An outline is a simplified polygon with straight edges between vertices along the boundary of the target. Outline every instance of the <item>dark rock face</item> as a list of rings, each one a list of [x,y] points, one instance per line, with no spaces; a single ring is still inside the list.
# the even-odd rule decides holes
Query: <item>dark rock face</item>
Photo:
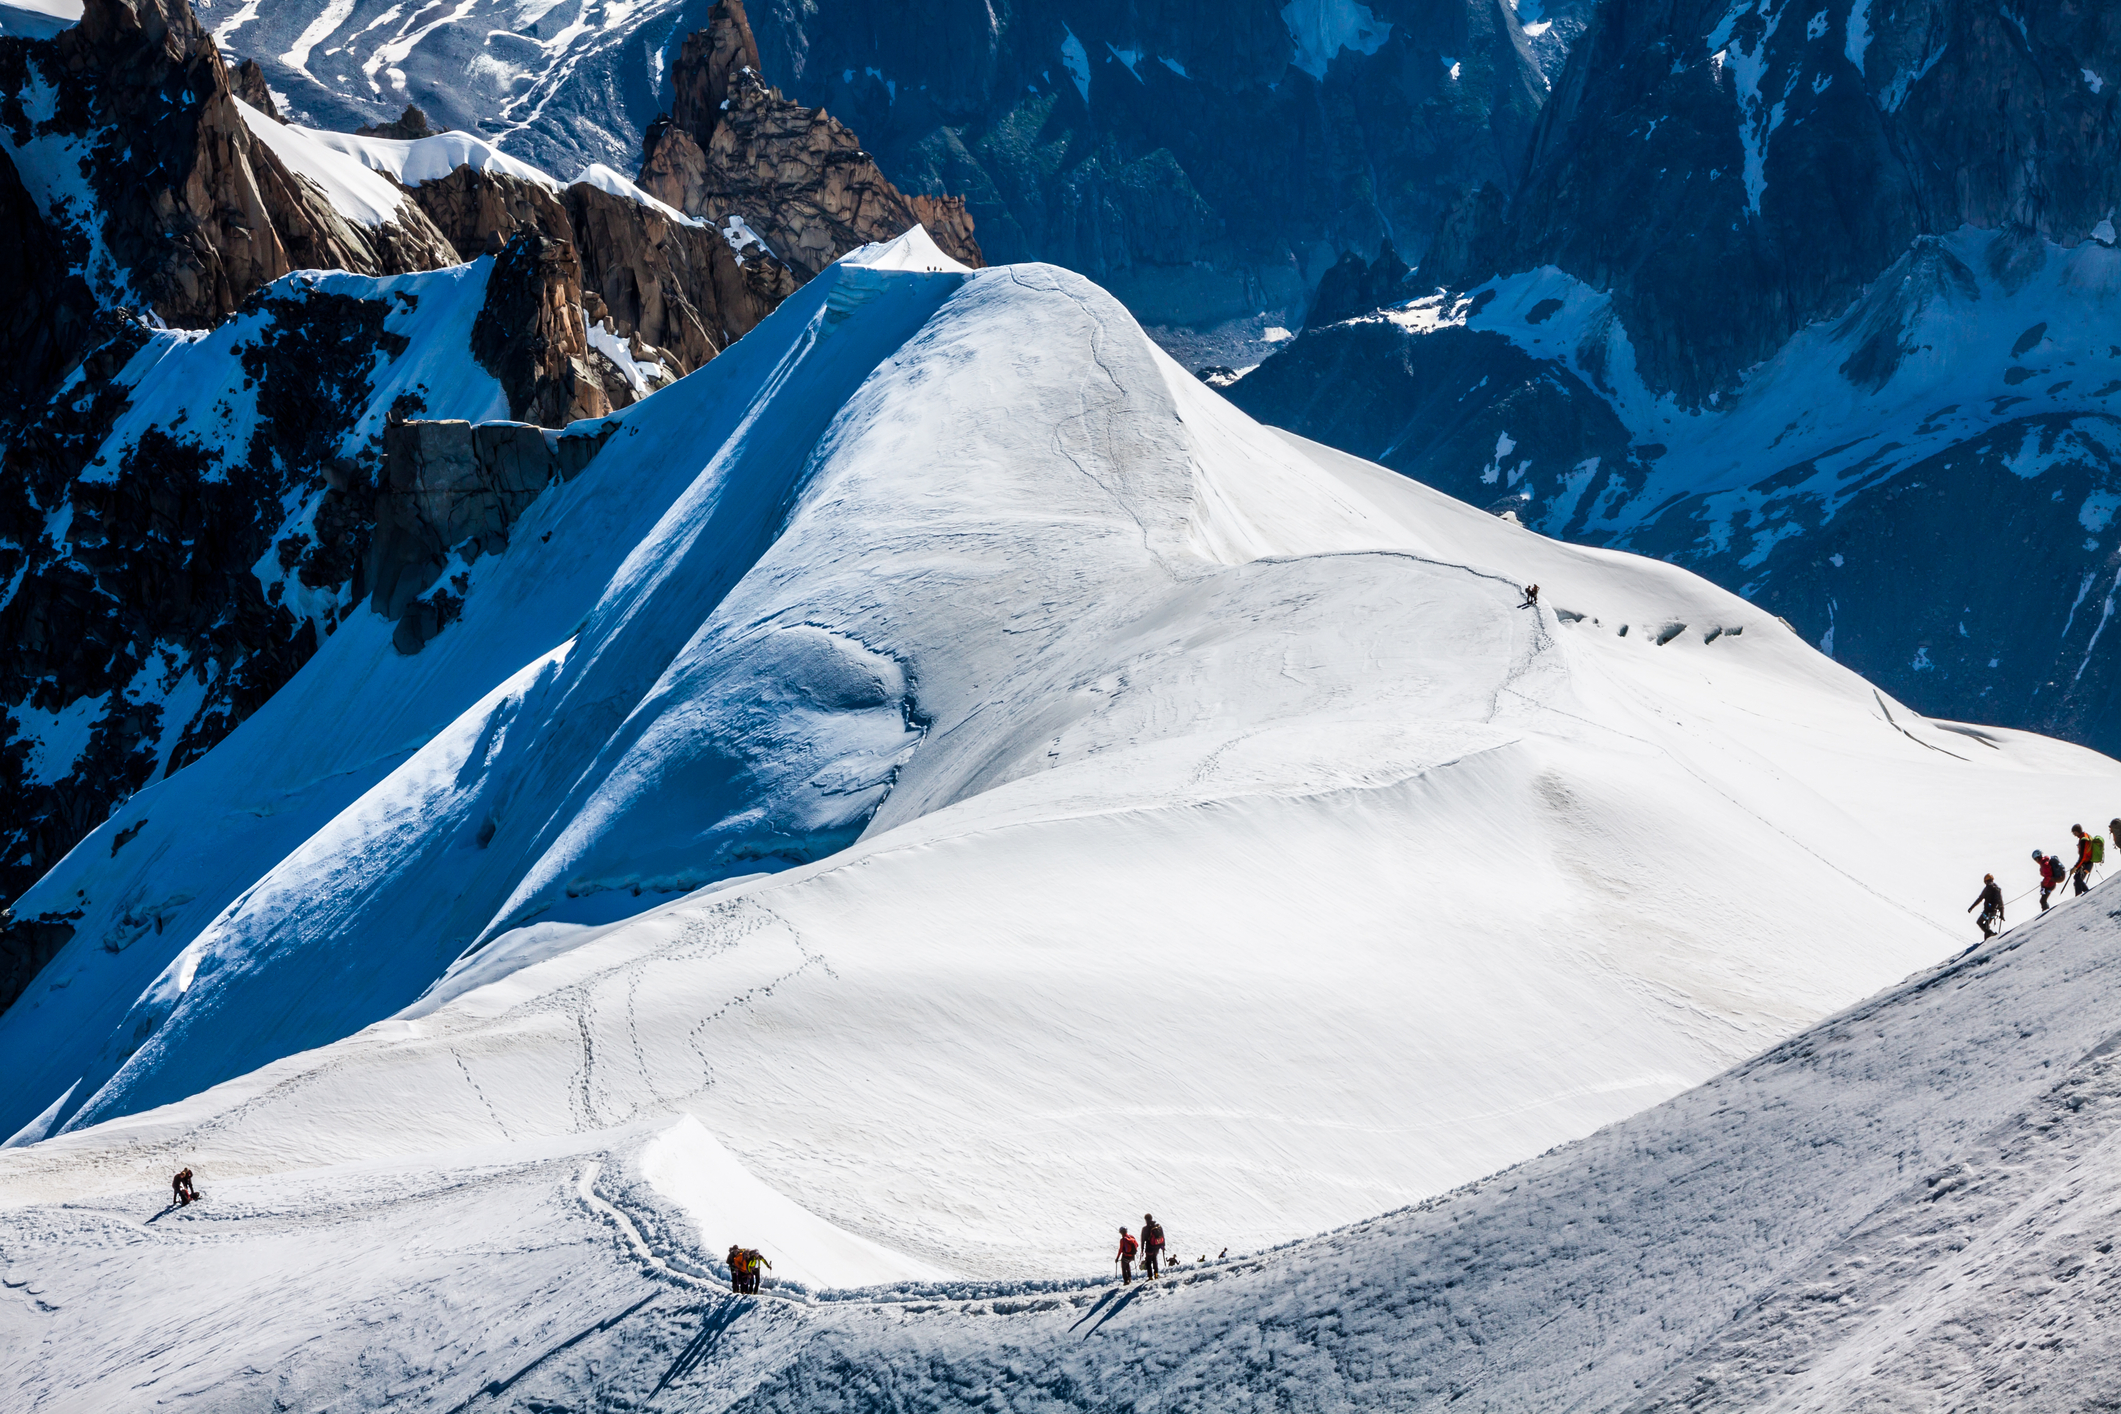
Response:
[[[420,599],[438,580],[455,553],[468,562],[508,547],[507,530],[553,478],[558,466],[556,438],[540,428],[517,423],[470,424],[459,420],[392,423],[385,435],[385,473],[378,494],[370,576],[372,609],[396,623],[393,640],[400,652],[413,653],[438,634],[460,609],[464,585]]]
[[[235,96],[267,117],[284,122],[278,111],[263,70],[255,61],[245,59],[233,69],[231,87]]]
[[[379,275],[451,264],[456,254],[409,202],[399,223],[370,228],[351,222],[253,136],[234,99],[229,70],[184,0],[88,0],[81,22],[50,40],[0,39],[0,119],[13,146],[76,140],[88,148],[81,164],[95,208],[68,212],[83,242],[101,241],[116,268],[95,271],[99,295],[117,295],[121,280],[163,319],[188,328],[209,325],[233,311],[248,294],[295,268],[341,268]],[[57,94],[53,117],[33,124],[26,103],[39,88]]]
[[[1488,269],[1459,268],[1457,284],[1549,262],[1614,295],[1648,383],[1696,407],[1813,320],[1842,309],[1920,235],[2015,226],[2067,246],[2084,241],[2121,199],[2121,133],[2114,91],[2085,77],[2121,70],[2121,18],[2104,5],[2056,4],[2031,7],[2022,18],[1976,0],[1931,0],[1857,8],[1855,33],[1845,6],[1813,17],[1790,6],[1739,10],[1701,0],[1662,6],[1609,5],[1599,8],[1543,114],[1505,248]]]
[[[1391,243],[1387,240],[1375,261],[1366,262],[1351,250],[1321,278],[1304,321],[1307,326],[1321,326],[1337,322],[1410,297],[1413,292],[1408,286],[1413,273],[1398,257]]]
[[[472,332],[471,353],[501,383],[509,399],[512,417],[541,425],[562,426],[578,419],[600,417],[612,411],[600,377],[590,365],[587,331],[581,306],[580,265],[571,243],[525,232],[511,240],[497,258],[487,284],[485,301]]]
[[[355,129],[356,135],[378,137],[394,140],[414,140],[434,135],[438,130],[431,127],[426,113],[415,104],[407,104],[400,116],[388,122],[361,126]],[[254,67],[255,61],[245,61]]]
[[[893,238],[918,225],[926,225],[942,250],[970,266],[984,263],[962,202],[932,193],[918,209],[886,178],[852,132],[821,109],[805,108],[766,85],[756,70],[758,53],[741,0],[718,0],[709,29],[688,38],[670,78],[675,96],[672,116],[649,127],[639,184],[672,207],[719,223],[734,215],[742,218],[780,259],[807,278],[860,244]]]
[[[98,312],[94,298],[78,272],[80,241],[65,242],[53,231],[22,184],[11,160],[0,152],[0,334],[10,352],[0,384],[15,407],[38,405],[77,364],[80,354],[94,336]]]
[[[1470,185],[1514,187],[1546,88],[1519,25],[1501,0],[1412,0],[1353,8],[1281,3],[1069,6],[945,7],[916,15],[880,12],[851,0],[760,6],[754,14],[766,75],[804,101],[824,103],[862,133],[886,171],[909,191],[963,191],[989,260],[1050,260],[1098,279],[1147,323],[1200,324],[1273,310],[1293,326],[1318,278],[1350,249],[1371,257],[1389,239],[1403,258],[1420,260],[1440,211]]]
[[[751,329],[797,287],[793,272],[754,243],[742,259],[717,231],[673,221],[653,208],[580,182],[557,195],[536,183],[463,165],[443,178],[421,182],[412,195],[458,250],[494,252],[520,232],[568,243],[581,264],[578,298],[591,324],[608,321],[617,337],[639,341],[644,356],[680,376],[697,368]],[[614,406],[633,401],[629,390]]]

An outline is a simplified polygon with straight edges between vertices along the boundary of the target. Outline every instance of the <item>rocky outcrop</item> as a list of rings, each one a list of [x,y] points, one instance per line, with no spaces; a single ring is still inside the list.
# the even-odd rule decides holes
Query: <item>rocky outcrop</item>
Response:
[[[501,172],[479,170],[463,164],[441,178],[424,181],[410,191],[414,199],[453,246],[467,258],[494,253],[514,234],[526,231],[573,243],[573,229],[560,199],[544,185]]]
[[[267,79],[261,66],[253,59],[244,59],[233,70],[231,87],[234,95],[254,109],[277,122],[284,122],[271,93]]]
[[[0,117],[12,146],[70,144],[95,199],[93,210],[71,209],[81,239],[98,236],[125,274],[125,285],[168,323],[196,328],[216,323],[257,289],[297,267],[336,268],[379,274],[443,266],[456,252],[409,202],[397,222],[366,228],[337,211],[319,187],[294,173],[249,128],[238,107],[227,65],[185,0],[86,0],[81,21],[50,40],[0,40]],[[33,124],[27,104],[34,87],[56,93],[56,112]]]
[[[1322,277],[1305,320],[1306,327],[1329,324],[1407,298],[1412,292],[1407,285],[1412,272],[1398,257],[1391,243],[1387,240],[1375,261],[1367,262],[1351,251]]]
[[[940,248],[969,266],[983,263],[964,202],[933,198],[919,208],[886,178],[851,130],[820,109],[794,103],[758,76],[757,50],[741,0],[717,0],[708,30],[689,36],[672,71],[673,112],[648,129],[640,185],[673,207],[718,223],[738,215],[781,260],[808,277],[859,245],[894,238],[916,225],[925,225]]]
[[[560,428],[578,419],[600,417],[613,410],[600,375],[592,365],[582,302],[580,262],[570,242],[527,232],[513,237],[497,256],[471,336],[471,355],[503,385],[515,420]]]
[[[394,622],[393,643],[401,653],[415,653],[460,613],[464,583],[428,594],[453,561],[466,566],[508,547],[508,530],[555,476],[559,466],[556,434],[521,423],[479,424],[442,420],[392,423],[386,431],[384,473],[376,498],[376,523],[370,564],[371,608]]]
[[[394,140],[416,140],[449,130],[432,128],[425,112],[416,105],[409,103],[397,119],[377,124],[359,126],[354,130],[357,136],[376,137]]]
[[[645,356],[678,377],[699,367],[753,327],[797,287],[794,273],[756,245],[741,257],[717,230],[675,221],[652,206],[578,182],[557,195],[540,184],[507,174],[460,166],[444,178],[422,182],[412,194],[458,250],[495,252],[520,232],[566,243],[575,251],[580,267],[580,301],[591,325],[605,323],[617,339],[638,341]]]

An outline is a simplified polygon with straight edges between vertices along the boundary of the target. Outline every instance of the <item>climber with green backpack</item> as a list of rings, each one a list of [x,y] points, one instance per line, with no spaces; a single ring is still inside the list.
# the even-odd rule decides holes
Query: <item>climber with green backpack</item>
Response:
[[[2081,824],[2071,826],[2078,843],[2077,859],[2071,871],[2071,877],[2074,895],[2081,895],[2088,891],[2090,871],[2097,865],[2103,863],[2104,837],[2086,833]]]

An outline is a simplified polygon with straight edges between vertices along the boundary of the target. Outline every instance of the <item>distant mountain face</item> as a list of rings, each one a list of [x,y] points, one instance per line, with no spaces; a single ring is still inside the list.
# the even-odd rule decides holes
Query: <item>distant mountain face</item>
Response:
[[[1818,8],[1761,0],[1736,5],[1602,6],[1570,56],[1517,189],[1475,193],[1444,221],[1445,236],[1411,276],[1374,268],[1335,282],[1384,310],[1326,307],[1296,343],[1230,391],[1245,409],[1519,517],[1550,533],[1661,554],[1736,588],[1925,713],[2057,731],[2105,747],[2121,742],[2121,674],[2106,636],[2121,569],[2113,518],[2120,503],[2121,269],[2113,213],[2121,195],[2121,18],[2102,6],[2001,7],[1952,1]]]
[[[1581,26],[1580,4],[1512,9],[1506,0],[1186,0],[1149,9],[1107,1],[879,6],[860,0],[763,0],[750,8],[765,81],[850,123],[894,181],[911,193],[965,193],[984,253],[993,261],[1050,260],[1099,279],[1146,322],[1200,324],[1272,312],[1274,322],[1294,322],[1313,283],[1347,249],[1421,254],[1443,208],[1467,185],[1515,183],[1560,45]],[[708,23],[704,0],[625,5],[578,0],[527,7],[495,0],[419,10],[375,0],[338,4],[215,0],[201,12],[230,50],[255,57],[295,109],[330,127],[389,116],[410,99],[450,126],[480,131],[507,150],[556,171],[598,160],[629,171],[651,121],[674,105],[670,78],[684,35]]]

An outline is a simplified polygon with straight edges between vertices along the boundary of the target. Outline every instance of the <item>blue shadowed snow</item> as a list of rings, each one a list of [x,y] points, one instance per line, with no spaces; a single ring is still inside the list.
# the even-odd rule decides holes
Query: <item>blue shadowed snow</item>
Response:
[[[577,480],[542,497],[515,529],[511,551],[475,566],[463,619],[410,659],[389,647],[389,626],[364,611],[350,619],[289,686],[207,759],[163,788],[179,797],[149,812],[173,828],[196,814],[234,763],[302,759],[315,775],[334,776],[306,735],[315,721],[345,725],[320,754],[374,789],[338,819],[305,810],[273,836],[294,849],[233,904],[191,941],[177,929],[134,948],[130,977],[80,986],[81,1006],[54,992],[0,1019],[0,1056],[20,1057],[0,1133],[27,1125],[72,1086],[38,1133],[163,1103],[276,1058],[339,1038],[412,1002],[476,939],[529,919],[609,921],[720,877],[771,870],[831,852],[857,835],[918,736],[895,664],[839,637],[802,629],[754,640],[727,657],[723,690],[693,704],[666,674],[782,526],[826,428],[852,392],[960,286],[962,276],[839,266],[812,282],[718,360],[613,420],[614,440]],[[629,828],[662,841],[659,851],[593,850],[569,823],[579,811],[607,822],[637,795],[660,790],[662,802]],[[127,855],[159,860],[163,880],[188,876],[166,839]],[[348,696],[376,711],[347,714]]]

